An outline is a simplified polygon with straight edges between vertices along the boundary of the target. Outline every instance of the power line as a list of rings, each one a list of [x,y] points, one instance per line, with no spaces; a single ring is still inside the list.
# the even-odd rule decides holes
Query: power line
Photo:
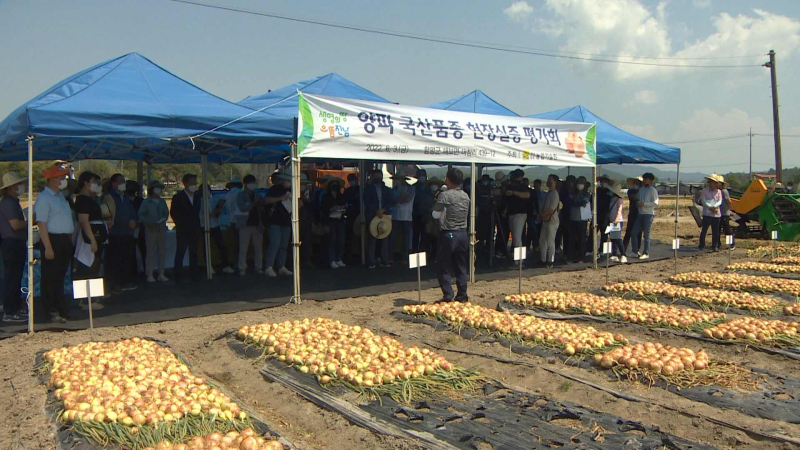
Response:
[[[501,46],[497,44],[463,41],[455,39],[417,35],[405,32],[384,30],[322,21],[232,7],[188,0],[168,0],[173,2],[208,8],[254,15],[295,22],[387,36],[466,47],[511,53],[554,58],[608,63],[660,67],[685,68],[746,68],[761,67],[763,64],[735,65],[703,65],[669,64],[635,61],[625,61],[595,57],[575,56],[560,53],[573,53],[571,52],[559,52],[547,50],[524,50],[524,48],[508,46]],[[657,59],[654,57],[644,57],[643,59]],[[612,56],[616,58],[629,56]],[[581,55],[581,53],[574,53],[574,55]],[[690,59],[688,58],[675,58],[679,59]]]
[[[664,144],[677,144],[696,143],[718,141],[723,140],[732,139],[749,136],[749,134],[738,134],[736,135],[732,135],[716,137],[706,138],[694,140],[677,141],[667,142],[662,143]]]

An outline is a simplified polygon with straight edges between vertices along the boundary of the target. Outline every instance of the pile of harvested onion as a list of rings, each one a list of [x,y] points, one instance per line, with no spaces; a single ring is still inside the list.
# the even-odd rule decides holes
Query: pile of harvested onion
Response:
[[[783,310],[784,314],[789,315],[800,315],[800,303],[795,303],[788,305],[784,306]]]
[[[484,329],[501,335],[551,347],[561,348],[564,354],[570,356],[576,354],[592,354],[626,342],[623,335],[599,331],[592,327],[584,327],[561,321],[541,319],[530,316],[501,312],[470,303],[448,302],[426,305],[406,305],[403,310],[410,315],[421,315],[432,316],[442,321],[457,327],[465,325],[477,329]]]
[[[724,318],[726,314],[715,312],[707,312],[689,308],[683,309],[669,305],[612,297],[606,297],[580,292],[540,291],[541,292],[506,296],[505,300],[515,304],[549,310],[589,315],[610,317],[627,322],[649,326],[662,326],[681,329],[699,328],[705,325],[718,322]]]
[[[730,273],[689,272],[672,276],[669,280],[681,283],[695,283],[719,289],[748,290],[752,291],[788,293],[796,296],[800,296],[800,280],[796,280],[763,276],[758,276]]]
[[[761,246],[754,249],[749,249],[747,253],[748,257],[755,257],[762,258],[771,256],[776,253],[780,256],[800,256],[800,246],[789,244],[791,245],[778,245],[775,249],[771,246]]]
[[[605,291],[618,294],[631,294],[651,300],[655,297],[661,296],[669,298],[680,298],[690,300],[702,305],[732,307],[748,310],[764,312],[773,310],[781,304],[778,300],[766,296],[756,295],[745,292],[737,292],[697,287],[687,287],[661,282],[639,281],[610,284],[603,287]]]
[[[769,262],[775,264],[800,265],[800,256],[782,256],[773,259]]]
[[[213,433],[206,436],[201,436],[191,438],[185,443],[174,444],[166,440],[160,442],[153,447],[147,447],[143,450],[232,450],[236,449],[241,450],[283,450],[284,447],[279,440],[268,440],[262,437],[258,436],[256,432],[249,428],[240,431],[231,431],[227,433]]]
[[[59,416],[62,421],[69,423],[80,433],[93,438],[117,443],[124,447],[138,448],[155,444],[164,437],[171,439],[170,429],[183,428],[191,436],[239,430],[249,427],[250,421],[247,413],[227,396],[190,372],[189,368],[168,349],[155,342],[138,338],[112,342],[94,342],[51,350],[43,354],[45,363],[43,370],[49,371],[49,385],[55,388],[54,396],[62,402],[64,409]]]
[[[740,271],[745,270],[761,272],[769,272],[779,274],[800,274],[800,266],[788,264],[778,264],[747,261],[749,262],[742,262],[734,263],[728,266],[727,265],[727,270]]]
[[[474,371],[458,368],[441,356],[428,349],[415,346],[406,347],[394,338],[374,334],[370,329],[357,326],[351,326],[326,318],[316,318],[275,323],[266,323],[241,327],[236,334],[238,339],[264,349],[266,355],[275,356],[280,361],[296,366],[301,372],[315,374],[322,385],[339,381],[360,391],[369,390],[373,393],[397,396],[408,402],[413,396],[408,391],[417,387],[421,396],[432,387],[462,388],[470,385],[469,378],[476,379],[481,377]]]
[[[714,385],[727,388],[747,390],[758,390],[760,382],[747,367],[727,362],[712,360],[703,349],[697,352],[688,348],[678,348],[658,343],[647,342],[642,344],[624,346],[594,357],[594,363],[601,368],[614,371],[618,375],[625,375],[630,380],[641,381],[642,379],[652,385],[658,381],[682,387],[703,386]]]
[[[800,338],[798,334],[800,323],[777,320],[764,320],[755,318],[745,317],[720,324],[702,331],[704,337],[722,340],[732,340],[757,342],[761,344],[768,344],[792,346],[800,346]]]
[[[610,369],[616,365],[623,366],[630,369],[638,368],[667,376],[673,375],[683,371],[705,370],[709,364],[709,358],[703,349],[696,353],[688,348],[678,348],[658,343],[647,342],[643,344],[629,345],[614,349],[604,354],[598,354],[594,356],[594,364],[604,369]]]

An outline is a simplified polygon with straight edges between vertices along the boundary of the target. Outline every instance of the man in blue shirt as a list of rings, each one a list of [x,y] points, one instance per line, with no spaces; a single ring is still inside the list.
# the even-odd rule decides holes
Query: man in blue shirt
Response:
[[[125,178],[122,174],[116,173],[110,179],[110,189],[102,201],[110,208],[112,225],[108,234],[108,243],[106,257],[105,271],[111,292],[117,294],[124,290],[129,290],[137,288],[131,262],[136,260],[136,242],[134,238],[134,231],[138,225],[138,217],[137,212],[130,197],[125,193],[127,184]]]
[[[64,297],[64,282],[73,254],[73,247],[71,237],[74,230],[72,211],[66,199],[59,192],[67,187],[67,177],[70,169],[57,164],[41,172],[47,182],[44,191],[37,196],[34,207],[34,212],[39,231],[44,257],[41,262],[41,294],[40,301],[34,303],[34,315],[37,322],[43,322],[49,319],[64,323],[70,318],[67,303]],[[52,309],[56,309],[57,315],[50,315]]]

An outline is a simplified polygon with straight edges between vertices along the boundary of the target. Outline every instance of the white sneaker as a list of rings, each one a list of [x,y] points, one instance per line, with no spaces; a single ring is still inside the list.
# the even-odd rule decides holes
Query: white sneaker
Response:
[[[294,274],[285,267],[281,267],[283,268],[279,269],[278,274],[284,276],[291,276]]]
[[[338,269],[339,267],[336,261],[330,263],[330,267],[333,269]]]
[[[277,277],[277,275],[273,268],[272,267],[268,267],[264,272],[267,276],[272,277]]]
[[[156,279],[151,275],[147,277],[147,281],[148,283],[152,283],[156,282]]]
[[[628,261],[626,256],[621,256],[619,260],[622,263],[627,263]]]
[[[222,272],[226,274],[234,274],[235,272],[233,268],[229,266],[223,269]]]
[[[620,261],[619,257],[615,256],[611,256],[609,259],[609,261],[615,262],[619,262]]]
[[[337,262],[338,267],[342,268],[346,267],[346,266],[344,262],[340,260],[340,261]]]
[[[639,256],[639,260],[646,260],[650,258],[649,255],[650,254],[641,254],[643,255]]]

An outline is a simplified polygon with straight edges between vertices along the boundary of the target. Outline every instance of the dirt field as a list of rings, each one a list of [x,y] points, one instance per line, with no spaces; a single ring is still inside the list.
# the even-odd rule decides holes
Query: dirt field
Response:
[[[96,339],[103,340],[135,336],[153,337],[165,340],[194,366],[196,372],[222,383],[243,402],[254,409],[300,449],[397,449],[420,448],[412,442],[381,437],[350,424],[336,414],[320,409],[277,384],[265,383],[252,361],[238,358],[226,345],[224,340],[212,341],[220,334],[245,324],[324,316],[399,334],[406,345],[420,344],[419,338],[445,347],[491,353],[526,361],[537,366],[533,369],[450,352],[442,352],[449,360],[466,367],[476,367],[488,375],[558,400],[565,400],[660,427],[664,431],[721,448],[792,449],[789,445],[759,441],[743,433],[657,407],[625,401],[540,369],[548,367],[644,398],[657,400],[678,409],[725,419],[740,426],[800,437],[800,426],[752,418],[733,411],[722,411],[703,404],[690,401],[661,389],[650,389],[622,382],[614,383],[599,374],[529,355],[509,355],[508,350],[498,345],[479,344],[462,339],[449,332],[434,332],[431,327],[397,321],[390,316],[401,299],[417,299],[414,291],[372,297],[352,298],[323,303],[307,300],[300,306],[292,305],[266,310],[117,328],[104,328],[96,330]],[[45,389],[31,373],[36,351],[88,341],[89,331],[68,333],[38,333],[32,336],[24,335],[0,341],[0,424],[0,448],[33,450],[55,448],[54,434],[44,413]],[[709,344],[657,333],[630,326],[599,324],[597,328],[621,332],[634,341],[662,340],[674,345],[706,349],[713,356],[743,364],[770,369],[786,374],[797,374],[798,362],[739,347]],[[525,290],[552,289],[569,285],[575,290],[598,288],[604,281],[604,271],[559,272],[523,281]],[[611,281],[634,280],[662,280],[672,273],[674,263],[670,260],[612,268]],[[503,292],[516,292],[518,281],[478,282],[470,291],[472,302],[494,308]],[[681,271],[701,269],[720,270],[727,261],[727,253],[703,255],[681,260]],[[655,235],[666,240],[673,234],[672,218],[656,222]],[[681,220],[679,235],[697,236],[695,224]],[[431,303],[441,297],[439,290],[426,290],[422,299]],[[739,250],[735,258],[744,258],[744,250]]]

